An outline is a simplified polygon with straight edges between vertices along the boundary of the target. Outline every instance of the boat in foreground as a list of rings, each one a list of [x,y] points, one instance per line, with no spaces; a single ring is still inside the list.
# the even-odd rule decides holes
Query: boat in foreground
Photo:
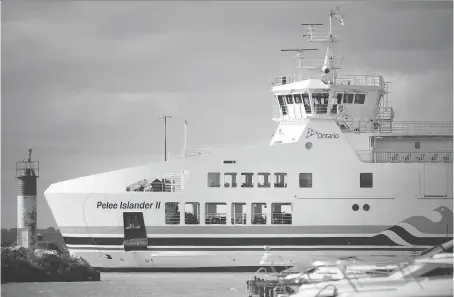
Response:
[[[308,77],[277,77],[271,90],[276,101],[273,119],[279,124],[268,146],[212,152],[186,150],[169,154],[172,160],[98,174],[52,184],[44,194],[65,242],[71,253],[84,258],[93,266],[101,270],[210,269],[256,270],[264,245],[272,246],[283,258],[282,267],[330,255],[338,257],[409,257],[414,252],[452,239],[453,159],[453,122],[399,122],[394,120],[394,112],[387,98],[387,83],[379,75],[349,75],[339,72],[340,64],[332,46],[340,40],[331,33],[333,22],[345,23],[338,11],[331,11],[329,34],[316,37],[314,29],[318,24],[308,24],[307,34],[309,42],[327,44],[325,57],[315,69],[321,74]],[[313,49],[292,49],[300,62],[306,58],[303,54]]]

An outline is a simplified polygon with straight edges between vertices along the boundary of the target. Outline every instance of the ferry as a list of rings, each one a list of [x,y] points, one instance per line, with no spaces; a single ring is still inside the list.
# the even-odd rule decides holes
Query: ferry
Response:
[[[325,55],[316,66],[307,66],[302,60],[310,60],[306,54],[317,49],[290,49],[296,53],[298,74],[276,77],[270,88],[275,100],[272,119],[278,124],[269,145],[213,151],[195,150],[169,151],[169,160],[68,180],[50,185],[44,194],[68,249],[74,255],[84,257],[93,267],[103,270],[125,271],[163,269],[257,269],[264,247],[268,246],[281,257],[282,266],[304,261],[312,262],[313,257],[324,255],[351,256],[371,255],[404,256],[450,240],[453,232],[453,122],[394,121],[395,113],[388,100],[388,84],[381,75],[344,74],[341,70],[341,59],[335,53],[335,45],[341,39],[333,34],[333,28],[345,26],[344,19],[338,9],[330,11],[327,34],[318,34],[322,24],[308,24],[304,35],[310,43],[320,44]]]

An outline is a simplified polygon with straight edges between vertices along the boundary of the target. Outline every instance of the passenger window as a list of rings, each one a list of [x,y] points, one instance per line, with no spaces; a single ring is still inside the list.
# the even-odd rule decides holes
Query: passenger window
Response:
[[[373,174],[371,173],[360,173],[360,187],[363,188],[372,188],[373,186]]]
[[[299,176],[299,187],[304,188],[312,188],[312,173],[300,173]]]
[[[265,207],[266,209],[266,203],[253,203],[252,206],[251,223],[254,224],[266,224],[267,219],[264,210]]]
[[[236,188],[237,186],[237,173],[225,173],[224,176],[224,185],[225,187],[229,187]]]
[[[260,188],[265,188],[270,187],[270,173],[258,173],[257,178],[257,186]]]
[[[221,224],[225,225],[226,224],[227,212],[227,207],[226,203],[206,203],[205,206],[205,224],[210,225],[217,224]]]
[[[274,187],[277,188],[285,188],[287,187],[287,183],[286,180],[287,174],[285,173],[275,173],[275,180]]]
[[[165,205],[165,218],[166,224],[180,224],[180,218],[179,203],[175,202],[166,202]]]
[[[272,218],[272,224],[292,224],[292,204],[290,203],[272,203],[272,214],[271,212]]]
[[[200,222],[200,203],[196,202],[188,202],[186,203],[185,204],[185,224],[199,224]]]
[[[208,175],[208,187],[220,187],[220,173],[216,172],[209,172]]]
[[[247,218],[246,215],[246,203],[232,203],[231,216],[231,221],[232,225],[236,225],[241,224],[245,225],[246,223]]]
[[[254,186],[253,179],[253,173],[241,173],[242,183],[241,187],[252,187]]]

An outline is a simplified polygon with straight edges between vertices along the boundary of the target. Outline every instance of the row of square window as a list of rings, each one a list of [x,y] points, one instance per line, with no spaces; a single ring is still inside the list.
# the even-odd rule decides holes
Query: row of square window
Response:
[[[364,104],[366,94],[354,93],[337,93],[335,97],[333,95],[333,102],[337,102],[338,105],[342,103],[347,104]],[[291,104],[296,103],[294,104],[299,104],[303,103],[306,105],[310,105],[309,97],[309,93],[305,93],[301,94],[278,95],[277,97],[280,105]],[[315,104],[328,104],[329,93],[312,93],[312,98]],[[334,98],[336,98],[336,101],[334,101]]]
[[[251,209],[250,216],[247,214],[246,203],[231,203],[231,212],[227,213],[227,203],[205,203],[205,208],[204,219],[205,225],[250,225],[258,225],[270,223],[273,224],[292,224],[292,203],[271,203],[271,211],[269,215],[263,210],[267,208],[267,203],[251,203]],[[196,202],[189,202],[185,204],[184,214],[185,212],[185,219],[184,221],[186,225],[196,225],[200,224],[200,203]],[[181,223],[181,218],[178,202],[167,202],[165,205],[165,224],[177,225]]]
[[[257,173],[256,180],[258,188],[267,188],[271,187],[270,177],[271,173]],[[312,173],[299,173],[299,188],[312,188],[312,182],[313,180]],[[274,173],[274,188],[287,188],[287,173]],[[254,187],[254,173],[240,173],[241,187],[245,187],[249,188]],[[208,172],[208,187],[221,187],[221,173],[217,172]],[[360,188],[371,188],[373,185],[373,173],[360,173]],[[237,173],[227,172],[224,175],[224,187],[230,187],[234,188],[237,187]]]

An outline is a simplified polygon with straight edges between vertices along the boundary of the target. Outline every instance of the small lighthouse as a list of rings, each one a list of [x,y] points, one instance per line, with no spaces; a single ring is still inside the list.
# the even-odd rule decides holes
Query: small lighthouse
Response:
[[[23,161],[16,162],[17,197],[17,245],[26,248],[34,249],[36,243],[37,229],[37,179],[39,176],[39,161],[32,161],[32,149],[29,149],[27,154]]]

